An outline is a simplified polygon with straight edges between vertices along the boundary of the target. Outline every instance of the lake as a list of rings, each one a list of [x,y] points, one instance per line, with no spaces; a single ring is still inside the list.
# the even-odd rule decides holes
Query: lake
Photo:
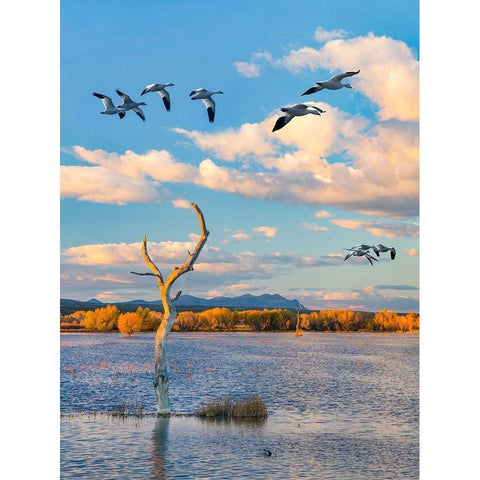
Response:
[[[118,333],[102,334],[61,334],[61,412],[68,415],[61,418],[61,478],[138,479],[188,478],[195,479],[237,478],[394,479],[411,479],[419,476],[419,440],[418,435],[419,397],[418,372],[419,338],[417,334],[309,333],[297,338],[290,333],[173,333],[169,339],[170,395],[172,410],[180,413],[192,412],[207,401],[227,395],[235,397],[257,394],[265,401],[270,415],[264,422],[211,422],[192,417],[173,417],[169,419],[150,417],[121,419],[95,413],[108,413],[124,402],[129,405],[142,401],[146,412],[155,411],[155,396],[152,385],[153,371],[154,333],[141,333],[129,338]],[[264,456],[264,447],[272,451],[272,456]]]

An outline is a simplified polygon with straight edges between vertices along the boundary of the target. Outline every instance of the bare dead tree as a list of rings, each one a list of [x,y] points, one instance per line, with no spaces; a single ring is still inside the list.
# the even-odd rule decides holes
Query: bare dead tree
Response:
[[[130,272],[137,275],[147,275],[156,276],[164,311],[163,318],[156,333],[155,344],[155,362],[154,385],[157,403],[157,413],[166,415],[171,412],[168,395],[169,381],[166,352],[168,336],[170,332],[177,315],[177,310],[174,303],[181,295],[181,290],[177,291],[175,295],[171,297],[171,289],[175,281],[183,274],[193,270],[193,266],[206,242],[209,234],[206,228],[204,217],[202,212],[196,204],[192,202],[192,206],[196,212],[200,223],[201,231],[200,237],[193,252],[188,251],[188,258],[180,267],[175,267],[165,281],[160,271],[150,257],[147,250],[147,239],[145,235],[142,245],[142,254],[145,261],[151,272],[145,273]]]

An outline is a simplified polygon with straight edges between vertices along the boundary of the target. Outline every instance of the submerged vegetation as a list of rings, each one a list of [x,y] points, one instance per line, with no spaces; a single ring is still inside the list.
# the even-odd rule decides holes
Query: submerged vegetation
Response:
[[[303,331],[326,332],[417,332],[419,328],[419,315],[415,313],[401,314],[386,310],[379,312],[361,312],[344,309],[323,310],[300,314],[300,319],[295,311],[283,309],[245,310],[241,311],[224,308],[214,308],[200,312],[187,311],[179,313],[173,326],[173,330],[180,331],[293,331],[299,329]],[[128,335],[141,331],[151,331],[157,329],[163,317],[161,313],[139,306],[136,312],[121,313],[115,305],[109,305],[92,311],[81,311],[61,316],[60,325],[62,331],[91,331],[104,332],[117,330]]]
[[[210,418],[243,418],[247,419],[260,418],[265,418],[269,415],[264,401],[258,396],[249,397],[238,399],[234,399],[227,397],[208,403],[196,411],[196,416]]]

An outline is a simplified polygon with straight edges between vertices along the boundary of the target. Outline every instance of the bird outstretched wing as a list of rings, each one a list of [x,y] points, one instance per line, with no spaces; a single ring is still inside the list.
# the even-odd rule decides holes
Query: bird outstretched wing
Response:
[[[315,93],[324,89],[324,87],[320,85],[316,85],[316,86],[310,88],[303,93],[302,92],[302,96],[307,95],[309,95]]]
[[[340,81],[345,78],[353,76],[359,73],[361,71],[359,70],[357,71],[345,72],[337,74],[331,77],[330,81],[336,81],[334,82]]]
[[[293,117],[294,116],[289,115],[285,115],[278,118],[272,130],[272,132],[274,132],[281,129],[282,128],[289,122],[290,122]]]

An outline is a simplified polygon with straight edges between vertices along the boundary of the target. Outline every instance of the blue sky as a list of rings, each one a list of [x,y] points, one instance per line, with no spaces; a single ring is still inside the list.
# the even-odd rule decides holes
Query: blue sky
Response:
[[[404,311],[418,308],[418,2],[269,2],[206,2],[199,10],[197,2],[101,2],[61,2],[61,243],[62,297],[110,300],[157,297],[154,282],[127,273],[143,267],[138,243],[146,232],[159,265],[166,271],[180,260],[198,226],[193,210],[174,206],[193,200],[203,209],[211,235],[198,269],[180,280],[185,293],[202,296],[280,293],[313,308],[349,307],[376,311],[385,307]],[[172,111],[167,113],[157,94],[144,95],[146,122],[129,113],[124,120],[99,114],[103,106],[91,93],[98,90],[117,101],[116,87],[138,100],[143,87],[152,82],[171,82]],[[343,262],[343,248],[358,243],[381,243],[395,246],[398,255],[394,262],[383,260],[372,268],[365,260]],[[321,117],[296,118],[280,132],[269,134],[280,106],[303,101],[314,102],[328,111]],[[362,71],[351,80],[353,88],[301,97],[301,93],[316,82],[344,69]],[[209,124],[203,104],[189,100],[188,93],[198,86],[226,92],[218,96],[215,124]]]

